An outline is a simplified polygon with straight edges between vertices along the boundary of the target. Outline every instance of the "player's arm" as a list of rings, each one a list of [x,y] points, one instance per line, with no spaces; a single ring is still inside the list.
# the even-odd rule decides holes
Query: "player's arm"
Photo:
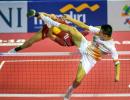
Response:
[[[54,35],[53,32],[54,34],[54,27],[53,27],[51,28],[50,28],[49,32],[48,36],[49,34],[50,39],[54,41],[59,44],[59,45],[64,46],[66,45],[63,39],[62,39],[55,35],[56,33],[57,35],[57,31]]]
[[[86,30],[89,30],[89,26],[82,22],[78,20],[74,19],[68,15],[64,15],[63,18],[69,21],[70,21],[80,27]]]
[[[54,41],[59,44],[59,45],[64,46],[66,45],[64,41],[65,40],[63,40],[57,36],[55,35],[51,35],[50,39]]]
[[[115,82],[118,82],[120,79],[120,61],[118,59],[118,54],[116,50],[116,48],[112,48],[112,58],[114,63],[115,69]]]
[[[114,61],[115,71],[115,82],[118,82],[120,79],[120,61],[118,60],[112,60]]]

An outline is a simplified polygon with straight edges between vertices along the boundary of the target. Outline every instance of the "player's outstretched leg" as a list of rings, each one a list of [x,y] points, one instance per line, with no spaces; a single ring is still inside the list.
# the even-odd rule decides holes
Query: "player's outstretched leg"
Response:
[[[64,97],[64,100],[69,100],[72,94],[74,88],[72,87],[74,86],[69,86],[69,87]]]
[[[72,85],[68,87],[70,88],[67,89],[67,91],[64,97],[64,100],[70,100],[72,94],[74,89],[78,87],[83,79],[85,77],[86,73],[83,67],[82,66],[81,62],[78,67],[78,69],[77,73],[76,78]]]
[[[38,41],[40,41],[42,38],[42,29],[34,35],[22,45],[12,49],[7,52],[10,53],[15,53],[26,48],[30,47],[30,46]]]
[[[72,37],[73,41],[77,47],[80,47],[80,45],[83,35],[75,28],[68,25],[62,24],[53,20],[50,18],[43,15],[41,15],[41,19],[47,24],[53,26],[59,27],[60,29],[69,33]]]

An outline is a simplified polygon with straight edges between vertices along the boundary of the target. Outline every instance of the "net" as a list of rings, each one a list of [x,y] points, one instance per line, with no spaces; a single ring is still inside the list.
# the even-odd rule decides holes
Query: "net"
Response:
[[[68,87],[72,83],[75,78],[78,66],[80,59],[80,55],[76,53],[64,52],[46,52],[44,53],[15,53],[17,54],[1,53],[0,55],[0,59],[1,63],[0,66],[0,94],[64,94],[66,91]],[[80,86],[73,92],[76,94],[126,94],[130,95],[130,89],[128,86],[130,83],[130,54],[128,53],[123,53],[121,52],[119,56],[121,63],[121,71],[120,82],[114,82],[114,67],[112,59],[108,56],[103,59],[103,60],[98,62],[95,66],[89,73],[82,82]]]

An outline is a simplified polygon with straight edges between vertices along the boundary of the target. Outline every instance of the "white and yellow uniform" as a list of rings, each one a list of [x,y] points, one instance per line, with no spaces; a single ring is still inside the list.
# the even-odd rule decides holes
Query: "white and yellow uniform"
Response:
[[[112,58],[112,59],[117,60],[118,58],[118,54],[116,50],[114,41],[112,39],[107,41],[102,41],[104,40],[100,39],[100,37],[95,34],[98,33],[99,33],[100,29],[92,26],[89,26],[89,30],[91,34],[92,33],[94,35],[93,37],[93,41],[91,42],[87,41],[83,36],[82,39],[79,49],[79,50],[82,56],[81,61],[83,67],[86,73],[88,73],[96,63],[97,60],[101,59],[102,56],[107,54],[111,54]]]

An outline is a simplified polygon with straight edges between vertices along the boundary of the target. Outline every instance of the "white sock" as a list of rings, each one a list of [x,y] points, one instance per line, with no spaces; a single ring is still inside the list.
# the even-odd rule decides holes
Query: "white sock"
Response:
[[[45,23],[46,24],[54,26],[58,26],[57,27],[61,24],[57,22],[46,16],[42,16],[42,18],[41,18]]]
[[[72,94],[73,88],[74,90],[73,86],[74,85],[71,85],[68,90],[71,91]]]
[[[69,86],[69,87],[65,96],[64,99],[69,100],[72,94],[74,87],[73,89],[73,85]]]

